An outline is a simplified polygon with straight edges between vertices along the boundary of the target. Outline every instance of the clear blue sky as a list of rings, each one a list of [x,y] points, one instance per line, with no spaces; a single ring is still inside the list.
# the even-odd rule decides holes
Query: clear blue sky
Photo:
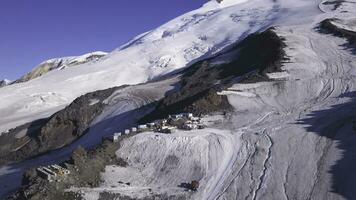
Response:
[[[199,7],[208,0],[0,0],[0,80],[5,78],[12,79],[16,79],[44,60],[55,57],[78,55],[97,50],[110,51],[118,47],[133,37],[141,33],[156,27],[186,12]]]

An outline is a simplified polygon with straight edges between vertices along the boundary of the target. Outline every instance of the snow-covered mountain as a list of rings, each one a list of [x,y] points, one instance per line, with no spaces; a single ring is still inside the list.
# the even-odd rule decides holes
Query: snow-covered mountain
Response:
[[[74,68],[52,71],[36,79],[20,84],[16,84],[0,89],[0,98],[4,100],[0,106],[1,120],[0,132],[5,131],[18,125],[37,119],[46,117],[63,108],[79,96],[89,92],[125,84],[133,84],[142,83],[183,68],[198,60],[218,52],[239,40],[245,38],[248,34],[265,29],[279,21],[284,21],[288,18],[292,21],[300,15],[298,22],[302,20],[308,20],[313,14],[311,7],[316,10],[316,3],[307,1],[300,1],[303,3],[276,3],[272,1],[258,1],[257,7],[255,1],[227,0],[219,3],[213,0],[198,9],[183,15],[153,30],[143,34],[109,54],[97,62],[79,65]],[[297,9],[304,10],[303,15],[293,11]],[[292,12],[285,12],[286,8]]]
[[[153,30],[138,36],[96,62],[83,64],[64,70],[54,70],[27,82],[10,85],[0,89],[0,131],[7,131],[0,138],[0,163],[7,164],[0,169],[0,189],[2,195],[19,186],[22,173],[26,169],[66,160],[78,146],[91,147],[100,143],[103,136],[108,136],[134,126],[179,112],[192,112],[197,115],[202,114],[202,122],[207,128],[200,130],[185,131],[179,130],[171,135],[149,131],[122,137],[119,144],[106,143],[90,152],[76,151],[73,161],[75,169],[67,182],[54,183],[56,187],[43,189],[46,182],[38,178],[33,170],[26,174],[23,188],[11,198],[20,199],[26,196],[53,199],[77,198],[90,199],[306,199],[353,199],[355,195],[353,183],[356,178],[355,148],[356,144],[355,129],[356,56],[355,52],[356,30],[356,2],[352,0],[345,1],[273,0],[211,0],[200,8],[183,15]],[[200,183],[197,192],[187,191],[183,186],[196,179]],[[68,186],[63,190],[52,189]],[[64,194],[69,196],[50,196]]]

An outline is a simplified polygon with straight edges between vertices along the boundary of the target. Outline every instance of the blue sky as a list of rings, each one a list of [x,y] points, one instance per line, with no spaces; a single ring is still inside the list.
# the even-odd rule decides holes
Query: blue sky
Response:
[[[11,79],[15,79],[27,72],[42,61],[50,58],[77,55],[99,50],[106,51],[110,51],[118,47],[133,37],[141,33],[156,27],[186,12],[198,8],[208,0],[0,0],[0,80],[6,78]]]

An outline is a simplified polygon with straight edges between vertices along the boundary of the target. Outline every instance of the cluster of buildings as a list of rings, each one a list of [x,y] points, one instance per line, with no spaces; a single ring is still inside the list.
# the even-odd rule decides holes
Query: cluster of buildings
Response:
[[[44,167],[40,167],[36,169],[37,172],[39,176],[40,177],[50,182],[57,181],[59,181],[71,172],[67,169],[61,166],[55,164],[53,165],[52,165]]]
[[[191,113],[180,113],[182,114],[170,115],[167,117],[169,118],[157,120],[153,122],[145,124],[139,125],[137,127],[133,127],[129,129],[124,130],[124,132],[114,133],[109,139],[114,142],[119,141],[120,137],[124,135],[133,134],[142,132],[151,131],[169,134],[174,133],[177,129],[184,130],[204,129],[205,127],[201,122],[201,117],[196,117]],[[50,166],[40,167],[36,169],[38,176],[50,182],[59,181],[70,173],[68,169],[55,164]]]
[[[195,116],[191,113],[180,113],[182,114],[170,115],[169,115],[167,119],[162,119],[149,123],[136,126],[138,127],[133,127],[129,129],[124,130],[124,132],[114,133],[110,138],[113,142],[117,142],[122,135],[126,135],[131,134],[143,132],[150,131],[169,134],[173,133],[178,129],[183,130],[187,130],[202,129],[206,127],[201,123],[201,118]]]

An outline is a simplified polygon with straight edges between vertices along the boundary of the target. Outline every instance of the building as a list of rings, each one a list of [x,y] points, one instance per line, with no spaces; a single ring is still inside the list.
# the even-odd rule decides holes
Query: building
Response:
[[[176,127],[167,126],[163,126],[159,131],[159,132],[169,134],[174,133],[176,131]]]
[[[55,164],[56,165],[51,165],[50,167],[57,175],[62,176],[70,174],[70,172],[67,168],[66,170],[65,168]]]
[[[41,167],[39,168],[36,169],[36,170],[38,174],[38,176],[50,182],[54,181],[55,179],[55,177],[50,173],[45,170]]]
[[[51,169],[50,168],[52,167],[42,167],[42,171],[43,170],[48,173],[55,178],[57,175],[57,173]]]
[[[147,126],[149,128],[154,128],[156,125],[156,123],[152,122],[153,123],[148,123]]]
[[[58,165],[54,164],[46,167],[40,167],[36,169],[38,176],[50,182],[55,181],[59,181],[61,177],[62,178],[71,173],[70,172],[68,169],[67,169]]]
[[[139,125],[138,128],[138,130],[142,131],[147,129],[148,128],[147,125]]]
[[[113,142],[117,142],[122,135],[122,133],[120,132],[116,133],[114,133],[110,138],[111,141]]]
[[[131,130],[132,134],[133,133],[137,132],[137,128],[136,127],[132,127]]]
[[[200,122],[201,120],[201,118],[197,117],[193,117],[195,116],[188,118],[193,122]]]
[[[189,118],[193,118],[194,117],[193,113],[182,113],[181,115],[184,117]]]
[[[167,124],[168,120],[167,119],[163,119],[162,121],[161,119],[161,125],[163,126]]]
[[[186,123],[181,127],[185,130],[191,130],[198,129],[198,125],[193,123]]]
[[[124,132],[124,134],[130,134],[130,130],[128,129],[127,128]]]
[[[169,117],[167,118],[177,120],[183,118],[183,115],[181,114],[177,114],[175,115],[169,115]]]

